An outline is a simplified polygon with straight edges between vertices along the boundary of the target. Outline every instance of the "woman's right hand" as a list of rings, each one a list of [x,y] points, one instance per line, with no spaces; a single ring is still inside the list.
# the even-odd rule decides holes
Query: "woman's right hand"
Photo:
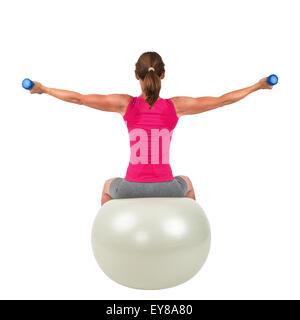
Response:
[[[31,94],[37,93],[40,94],[44,93],[43,89],[43,85],[39,82],[37,82],[33,81],[34,85],[33,85],[32,89],[29,90]]]

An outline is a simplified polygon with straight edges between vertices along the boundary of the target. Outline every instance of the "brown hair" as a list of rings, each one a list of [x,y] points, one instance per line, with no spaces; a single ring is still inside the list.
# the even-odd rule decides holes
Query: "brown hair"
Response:
[[[161,77],[164,71],[165,71],[164,67],[165,65],[161,57],[158,53],[154,52],[144,52],[139,58],[135,65],[136,69],[136,73],[143,82],[143,92],[146,97],[146,102],[150,105],[149,109],[151,109],[156,101],[158,99],[161,87]],[[148,70],[150,67],[155,68],[154,72],[152,69],[149,72]]]

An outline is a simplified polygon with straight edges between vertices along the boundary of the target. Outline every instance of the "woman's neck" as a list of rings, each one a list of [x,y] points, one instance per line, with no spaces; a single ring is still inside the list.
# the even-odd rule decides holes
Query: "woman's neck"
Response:
[[[146,99],[146,96],[143,94],[142,94],[138,97],[143,97],[141,98]],[[161,99],[160,95],[158,98],[159,99]]]

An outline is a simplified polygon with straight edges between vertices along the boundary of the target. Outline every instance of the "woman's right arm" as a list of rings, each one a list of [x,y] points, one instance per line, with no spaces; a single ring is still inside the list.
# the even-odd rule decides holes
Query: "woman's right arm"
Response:
[[[256,91],[260,89],[272,89],[274,86],[269,85],[266,78],[264,78],[259,81],[253,85],[242,89],[233,91],[223,95],[219,97],[212,97],[208,96],[196,98],[191,97],[181,96],[171,98],[175,108],[178,117],[185,115],[197,114],[203,112],[218,108],[238,101],[242,99],[251,93]]]
[[[123,116],[125,113],[130,100],[132,97],[126,94],[110,94],[106,95],[98,94],[89,94],[85,95],[74,91],[65,90],[61,89],[51,88],[44,86],[39,82],[34,82],[34,86],[30,91],[31,94],[37,93],[38,94],[47,94],[64,101],[76,104],[83,105],[100,110],[110,112],[115,112],[119,113]]]

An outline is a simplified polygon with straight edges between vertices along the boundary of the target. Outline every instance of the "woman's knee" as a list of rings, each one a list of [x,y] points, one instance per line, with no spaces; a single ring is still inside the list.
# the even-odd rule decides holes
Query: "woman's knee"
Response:
[[[118,177],[112,177],[114,178],[107,179],[104,183],[103,189],[103,193],[105,193],[109,195],[110,195],[110,186],[112,181]]]
[[[193,186],[191,181],[189,177],[188,176],[180,175],[180,177],[182,177],[186,182],[189,188],[193,188],[191,187]]]
[[[184,179],[187,184],[187,193],[191,191],[192,189],[193,191],[193,185],[189,177],[188,176],[180,175],[180,177]]]

